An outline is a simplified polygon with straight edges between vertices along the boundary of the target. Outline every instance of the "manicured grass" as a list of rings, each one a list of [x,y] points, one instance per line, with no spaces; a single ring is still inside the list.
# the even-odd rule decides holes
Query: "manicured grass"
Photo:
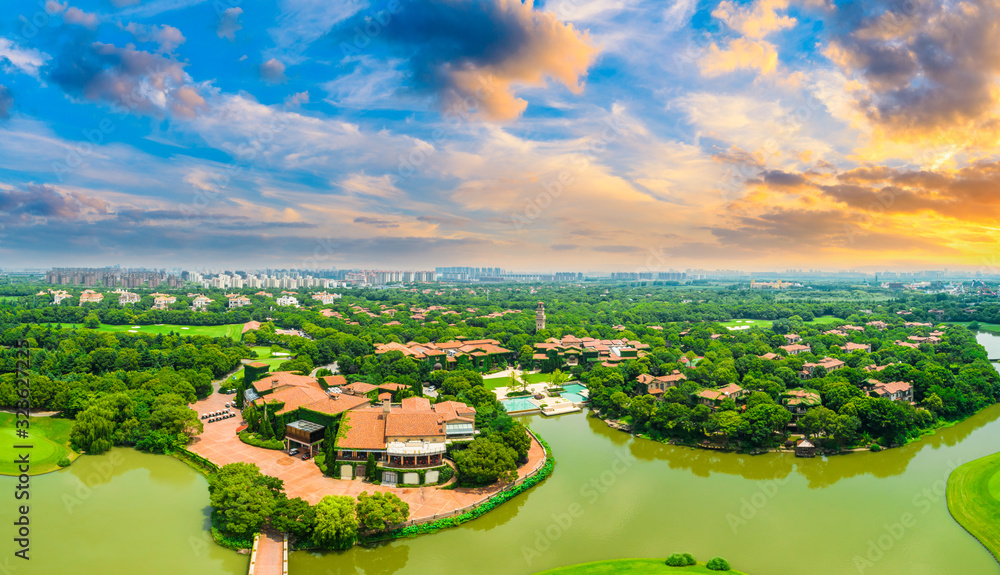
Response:
[[[161,334],[168,334],[172,332],[182,335],[200,335],[214,337],[227,337],[237,340],[241,338],[243,324],[236,324],[213,326],[185,326],[169,324],[159,325],[145,325],[136,327],[135,325],[111,325],[101,324],[96,330],[110,332],[128,332],[133,330],[137,333],[142,333],[154,335]],[[61,324],[67,328],[83,329],[83,324]]]
[[[757,319],[741,318],[723,322],[717,322],[724,327],[747,326],[755,326],[764,329],[771,329],[774,320],[765,320]],[[842,319],[834,316],[827,315],[814,318],[813,322],[804,321],[805,327],[829,324]]]
[[[15,458],[26,451],[30,454],[30,475],[42,474],[59,469],[57,463],[63,456],[72,460],[79,456],[69,446],[70,432],[73,420],[51,417],[33,417],[29,418],[28,439],[17,438],[15,423],[16,419],[15,414],[0,412],[0,475],[19,475],[18,467],[14,462]],[[15,450],[14,445],[32,445],[31,450]]]
[[[1000,561],[1000,452],[965,464],[953,471],[949,478],[947,488],[947,501],[949,510],[956,521],[975,537]]]
[[[978,329],[981,331],[997,332],[1000,333],[1000,324],[984,323],[980,323]],[[947,322],[948,324],[955,325],[962,325],[968,327],[972,322]]]
[[[532,374],[523,375],[522,378],[530,384],[535,384],[540,383],[547,382],[551,381],[551,374],[547,373],[536,373]]]
[[[659,575],[684,574],[712,574],[747,575],[740,571],[732,570],[723,572],[709,570],[704,563],[685,567],[676,567],[666,566],[665,559],[625,559],[587,563],[541,572],[535,575],[638,575],[655,574]]]

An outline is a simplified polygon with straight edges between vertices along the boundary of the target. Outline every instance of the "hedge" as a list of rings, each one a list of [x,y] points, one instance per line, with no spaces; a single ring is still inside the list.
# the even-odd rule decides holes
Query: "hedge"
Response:
[[[239,433],[239,439],[246,444],[257,447],[276,450],[283,450],[285,446],[283,442],[277,439],[265,440],[259,438],[258,434],[251,434],[245,431]]]
[[[541,482],[549,476],[554,469],[555,461],[549,445],[536,433],[535,436],[544,448],[546,453],[546,462],[537,474],[528,478],[522,483],[508,490],[502,491],[471,510],[457,516],[360,537],[358,542],[365,543],[371,543],[405,537],[413,537],[417,535],[433,533],[443,529],[457,526],[477,518]]]

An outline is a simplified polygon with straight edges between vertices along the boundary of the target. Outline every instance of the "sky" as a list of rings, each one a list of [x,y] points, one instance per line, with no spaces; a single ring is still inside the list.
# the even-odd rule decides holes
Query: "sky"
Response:
[[[1000,0],[954,1],[707,0],[549,0],[5,0],[0,20],[0,268],[96,265],[426,269],[450,265],[496,266],[519,271],[665,271],[673,269],[995,269],[1000,222]]]

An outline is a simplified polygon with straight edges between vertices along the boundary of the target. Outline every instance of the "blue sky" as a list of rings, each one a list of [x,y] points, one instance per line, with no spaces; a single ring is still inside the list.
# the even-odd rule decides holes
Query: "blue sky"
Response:
[[[914,4],[771,0],[729,1],[560,0],[530,4],[509,0],[278,1],[198,0],[15,0],[0,18],[0,265],[188,265],[429,268],[438,265],[495,265],[521,270],[655,271],[691,267],[784,268],[983,267],[994,261],[1000,167],[996,160],[1000,60],[996,2]]]

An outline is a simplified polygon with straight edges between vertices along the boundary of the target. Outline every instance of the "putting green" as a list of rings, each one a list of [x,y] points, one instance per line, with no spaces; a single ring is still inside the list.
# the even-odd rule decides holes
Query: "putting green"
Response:
[[[732,570],[721,572],[708,569],[704,563],[683,567],[673,567],[665,565],[665,559],[622,559],[581,564],[545,571],[535,575],[641,575],[653,574],[660,575],[683,574],[710,574],[747,575],[740,571]]]
[[[948,508],[955,520],[977,539],[1000,561],[1000,452],[965,464],[953,471],[948,480],[947,493]]]
[[[72,460],[79,456],[68,447],[72,420],[47,417],[33,417],[29,419],[28,439],[18,438],[15,423],[15,415],[8,413],[0,413],[0,475],[19,475],[18,466],[13,462],[17,457],[25,452],[29,453],[30,461],[30,475],[37,475],[59,469],[57,462],[65,456]],[[30,450],[15,449],[14,445],[32,445]]]
[[[153,335],[174,333],[187,336],[199,335],[213,337],[227,337],[237,340],[241,338],[243,324],[235,324],[211,326],[185,326],[172,324],[156,325],[112,325],[102,324],[96,329],[99,331],[125,333],[129,332],[142,333]],[[64,328],[83,329],[83,324],[62,324]]]

